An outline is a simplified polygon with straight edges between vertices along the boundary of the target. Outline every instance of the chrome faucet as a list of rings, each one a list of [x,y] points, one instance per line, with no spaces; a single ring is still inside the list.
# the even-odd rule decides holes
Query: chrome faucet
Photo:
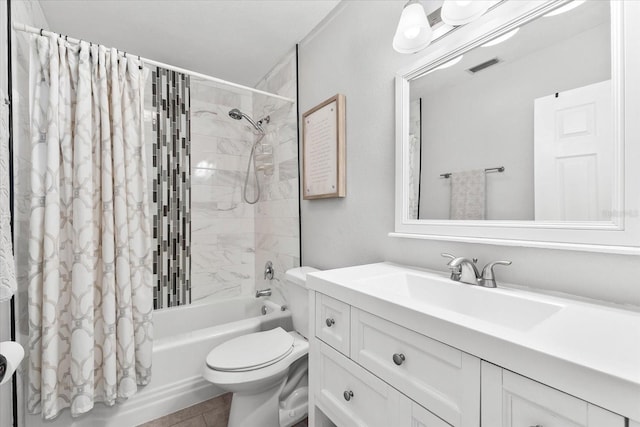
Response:
[[[270,288],[265,288],[267,289],[257,290],[256,293],[256,298],[262,297],[265,296],[271,296],[272,292]]]
[[[447,264],[451,272],[451,280],[457,281],[469,284],[492,288],[498,287],[497,286],[493,269],[495,265],[510,265],[512,261],[496,261],[488,263],[482,270],[480,273],[475,264],[477,259],[470,260],[470,259],[463,257],[456,257],[453,255],[446,253],[441,253],[442,256],[452,260]]]

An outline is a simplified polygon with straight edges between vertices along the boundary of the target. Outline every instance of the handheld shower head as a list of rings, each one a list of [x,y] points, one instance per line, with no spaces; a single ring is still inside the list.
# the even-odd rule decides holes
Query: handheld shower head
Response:
[[[264,129],[262,127],[259,123],[256,123],[253,119],[243,112],[236,108],[230,110],[228,114],[232,118],[236,120],[240,120],[243,118],[247,120],[257,131],[263,134],[265,133]]]
[[[241,120],[243,116],[243,114],[239,109],[235,108],[231,110],[228,113],[230,117],[236,120]]]

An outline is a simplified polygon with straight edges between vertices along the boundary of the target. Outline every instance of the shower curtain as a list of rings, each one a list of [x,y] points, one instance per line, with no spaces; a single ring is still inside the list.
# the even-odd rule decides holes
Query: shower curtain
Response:
[[[144,73],[137,58],[120,54],[115,50],[82,42],[70,45],[62,37],[33,35],[31,41],[30,97],[32,152],[28,301],[29,313],[29,376],[27,407],[30,413],[42,412],[43,419],[52,419],[63,409],[69,407],[73,416],[90,411],[98,400],[110,405],[137,392],[137,386],[150,381],[152,342],[152,285],[150,225],[146,185],[143,126]]]

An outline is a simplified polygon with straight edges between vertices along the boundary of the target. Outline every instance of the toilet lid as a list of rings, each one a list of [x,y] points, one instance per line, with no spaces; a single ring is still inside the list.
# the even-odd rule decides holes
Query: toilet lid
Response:
[[[214,348],[208,355],[206,359],[206,365],[212,369],[223,371],[238,371],[256,369],[273,364],[287,355],[292,351],[293,347],[294,337],[279,327],[271,330],[249,334],[234,338]]]

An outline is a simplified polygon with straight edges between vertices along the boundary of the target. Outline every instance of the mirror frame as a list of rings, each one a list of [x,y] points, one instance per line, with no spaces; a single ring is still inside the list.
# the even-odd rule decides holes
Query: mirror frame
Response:
[[[398,237],[454,241],[511,246],[520,246],[640,255],[640,119],[640,77],[640,60],[640,2],[632,0],[611,0],[611,26],[613,109],[613,121],[615,150],[613,216],[611,221],[588,222],[534,221],[417,220],[408,218],[408,196],[409,168],[403,166],[408,164],[410,81],[432,69],[496,37],[543,15],[569,1],[567,0],[529,1],[506,1],[488,12],[481,18],[459,29],[442,41],[433,44],[423,51],[421,59],[396,73],[396,187],[395,230],[389,236]]]

